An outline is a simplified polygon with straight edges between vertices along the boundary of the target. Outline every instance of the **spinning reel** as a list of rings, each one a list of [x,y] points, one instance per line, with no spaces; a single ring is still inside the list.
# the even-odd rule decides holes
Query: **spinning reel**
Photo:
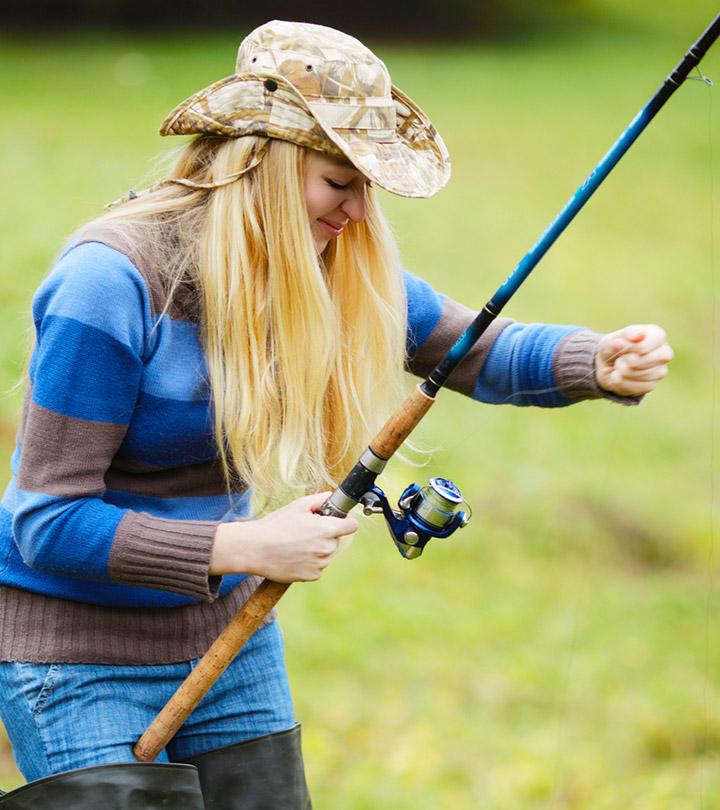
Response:
[[[405,489],[398,501],[399,511],[392,509],[383,490],[374,485],[361,497],[360,502],[366,515],[379,513],[383,514],[395,544],[402,556],[407,559],[414,559],[420,556],[431,538],[448,538],[454,531],[467,525],[472,511],[461,510],[461,506],[467,505],[457,486],[449,479],[433,477],[424,488],[415,482]]]
[[[407,559],[414,559],[420,556],[431,538],[448,538],[454,531],[467,525],[471,512],[459,489],[451,480],[439,477],[431,478],[425,487],[413,483],[405,489],[398,501],[398,511],[392,508],[383,490],[375,484],[375,479],[385,468],[387,461],[369,447],[342,483],[332,494],[320,510],[321,514],[345,517],[356,505],[362,505],[365,515],[383,514],[395,544],[402,556]],[[468,507],[468,511],[461,509],[463,504]]]

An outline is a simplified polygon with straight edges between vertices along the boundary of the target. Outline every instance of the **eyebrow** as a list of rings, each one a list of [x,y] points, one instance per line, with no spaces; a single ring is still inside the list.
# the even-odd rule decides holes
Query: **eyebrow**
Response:
[[[330,155],[325,155],[326,158],[341,168],[356,171],[360,171],[347,159],[334,156]]]

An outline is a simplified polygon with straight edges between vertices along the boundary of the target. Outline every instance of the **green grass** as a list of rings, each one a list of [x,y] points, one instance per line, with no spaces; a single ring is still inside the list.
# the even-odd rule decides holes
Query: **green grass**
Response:
[[[318,584],[293,586],[281,606],[298,717],[304,723],[307,766],[317,808],[372,810],[516,810],[712,810],[720,807],[717,487],[717,375],[720,167],[718,92],[692,81],[675,96],[517,295],[508,313],[521,320],[580,323],[604,332],[634,321],[663,323],[678,353],[668,380],[636,410],[593,402],[558,411],[482,407],[447,392],[420,428],[423,444],[437,448],[424,471],[393,463],[386,485],[394,494],[410,479],[445,473],[458,481],[476,512],[472,525],[411,564],[396,555],[379,524],[371,523]],[[644,25],[639,2],[629,8],[613,0],[597,27],[510,45],[377,46],[398,84],[431,113],[453,156],[454,175],[449,187],[432,201],[384,200],[409,267],[467,305],[481,306],[650,95],[712,15],[707,1],[681,13],[665,7]],[[0,43],[0,71],[18,80],[5,94],[3,252],[0,273],[0,388],[7,390],[22,370],[30,297],[66,234],[149,174],[154,158],[170,146],[154,134],[163,115],[181,98],[231,70],[236,35],[180,35],[162,40],[102,34]],[[0,398],[0,448],[9,458],[19,406],[18,392]],[[703,63],[704,72],[720,81],[720,50]],[[18,782],[8,769],[3,787]]]

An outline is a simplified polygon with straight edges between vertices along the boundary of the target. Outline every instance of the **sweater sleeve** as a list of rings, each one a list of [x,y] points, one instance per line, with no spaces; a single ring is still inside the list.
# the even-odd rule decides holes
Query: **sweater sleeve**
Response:
[[[30,365],[29,382],[21,431],[16,505],[13,521],[13,536],[24,562],[35,570],[70,577],[172,591],[188,597],[210,601],[217,595],[220,578],[207,576],[217,522],[163,519],[121,508],[104,501],[105,474],[125,435],[137,401],[146,353],[151,349],[152,321],[149,296],[143,277],[126,256],[96,242],[73,247],[60,260],[32,299],[36,342]]]
[[[594,361],[600,335],[578,326],[518,323],[509,318],[497,317],[448,379],[448,387],[480,401],[491,403],[507,403],[519,406],[562,407],[584,399],[606,398],[623,404],[638,404],[638,397],[619,397],[600,388],[595,380]],[[477,312],[437,292],[426,282],[406,272],[405,277],[408,311],[407,368],[417,376],[426,377],[447,353],[460,335],[477,316]]]

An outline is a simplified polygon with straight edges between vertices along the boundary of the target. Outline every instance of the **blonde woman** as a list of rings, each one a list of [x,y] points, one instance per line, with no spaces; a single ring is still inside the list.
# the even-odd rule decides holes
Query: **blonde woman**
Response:
[[[449,159],[442,140],[421,110],[391,84],[384,64],[355,39],[321,26],[273,21],[252,32],[240,46],[235,74],[200,91],[179,105],[163,123],[163,134],[194,134],[167,179],[116,204],[74,237],[33,299],[36,339],[13,474],[0,513],[0,712],[27,780],[95,764],[133,762],[132,744],[263,577],[283,582],[318,579],[341,539],[357,530],[355,518],[322,517],[316,511],[398,401],[405,369],[425,374],[442,356],[475,314],[399,268],[395,245],[374,197],[373,184],[407,197],[430,197],[448,181]],[[277,621],[271,615],[168,746],[160,760],[197,764],[208,808],[305,808],[309,803]],[[451,379],[451,387],[480,400],[552,407],[599,396],[634,403],[663,377],[672,353],[659,326],[631,326],[605,337],[576,327],[519,324],[499,318]]]

